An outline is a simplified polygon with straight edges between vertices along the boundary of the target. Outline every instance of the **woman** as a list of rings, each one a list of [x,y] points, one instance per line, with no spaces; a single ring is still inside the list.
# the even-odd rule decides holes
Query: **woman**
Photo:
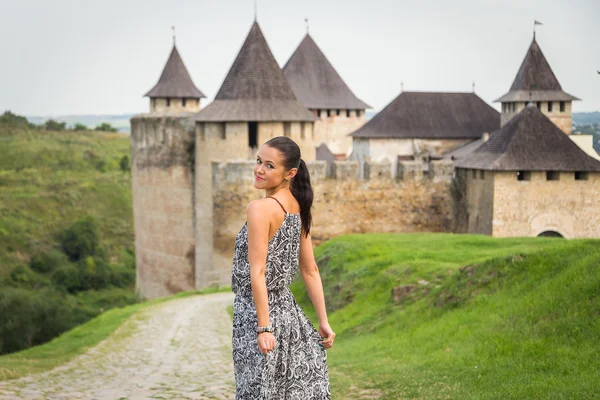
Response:
[[[232,288],[234,292],[233,351],[237,399],[299,399],[331,399],[325,350],[332,347],[335,335],[328,323],[321,280],[314,258],[310,234],[313,194],[308,170],[296,143],[289,138],[280,136],[269,140],[259,149],[254,170],[254,187],[266,190],[266,198],[250,202],[247,209],[247,221],[236,237],[232,273]],[[309,295],[318,315],[319,326],[317,331],[297,304],[289,288],[299,265]]]

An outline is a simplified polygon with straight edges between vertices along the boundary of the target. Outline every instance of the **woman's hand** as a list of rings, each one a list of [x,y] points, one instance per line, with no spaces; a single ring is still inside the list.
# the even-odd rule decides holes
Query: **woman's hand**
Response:
[[[266,355],[269,351],[273,350],[276,346],[276,341],[274,335],[270,332],[264,332],[258,334],[258,344],[259,350],[262,354]]]
[[[333,331],[328,323],[319,323],[318,331],[322,338],[325,338],[319,343],[326,349],[328,349],[332,347],[336,334]]]

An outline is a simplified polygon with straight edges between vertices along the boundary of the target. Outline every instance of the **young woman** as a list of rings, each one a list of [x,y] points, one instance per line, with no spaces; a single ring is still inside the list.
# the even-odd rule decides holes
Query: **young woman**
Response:
[[[325,350],[332,347],[335,335],[328,323],[321,280],[314,256],[310,234],[313,194],[308,170],[296,143],[288,137],[279,136],[269,140],[260,147],[254,168],[254,186],[267,192],[265,198],[251,202],[247,209],[247,221],[236,237],[232,271],[232,288],[234,292],[233,351],[237,399],[257,400],[286,399],[331,399]],[[318,332],[313,326],[295,300],[289,288],[298,266],[319,319]]]

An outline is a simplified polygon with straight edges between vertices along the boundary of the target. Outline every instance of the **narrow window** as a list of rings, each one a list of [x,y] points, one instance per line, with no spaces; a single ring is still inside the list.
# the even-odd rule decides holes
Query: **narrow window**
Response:
[[[182,100],[182,106],[185,107],[186,105],[186,100],[188,99],[184,98]]]
[[[517,179],[520,181],[530,181],[531,179],[531,171],[518,171],[517,174]]]
[[[199,123],[197,126],[198,135],[201,141],[205,141],[205,124],[203,123]]]
[[[331,110],[329,109],[327,109],[327,117],[330,117],[331,115]]]
[[[248,122],[248,144],[250,148],[254,148],[258,147],[258,122]]]
[[[166,99],[167,105],[167,107],[170,107],[171,101],[171,99],[169,98]]]
[[[349,119],[350,115],[350,110],[346,110],[346,115]]]
[[[357,117],[361,117],[362,115],[362,114],[361,110],[356,110],[356,115]]]
[[[552,112],[553,106],[553,102],[549,101],[548,104],[548,112]]]
[[[156,98],[152,98],[151,100],[152,108],[156,108]]]
[[[565,110],[565,103],[566,102],[562,101],[560,103],[560,112],[564,112]]]
[[[321,115],[321,112],[320,108],[317,112],[317,115],[320,119]]]
[[[336,115],[339,116],[340,116],[341,110],[339,109],[336,110]]]
[[[284,136],[289,137],[291,136],[291,122],[284,122]]]
[[[541,102],[538,101],[536,104],[537,104],[537,108],[541,110]]]
[[[559,179],[559,172],[557,171],[547,171],[546,174],[546,179],[549,181],[558,181]]]
[[[484,170],[480,170],[480,179],[484,180],[485,178],[485,172]]]
[[[305,139],[306,137],[306,129],[307,123],[305,122],[301,122],[301,139]]]
[[[218,130],[220,131],[220,135],[221,139],[225,140],[226,138],[226,123],[223,122],[218,124]]]
[[[588,172],[586,171],[576,171],[575,174],[575,180],[588,180]]]
[[[477,175],[477,170],[472,170],[472,178],[475,179],[476,179]]]

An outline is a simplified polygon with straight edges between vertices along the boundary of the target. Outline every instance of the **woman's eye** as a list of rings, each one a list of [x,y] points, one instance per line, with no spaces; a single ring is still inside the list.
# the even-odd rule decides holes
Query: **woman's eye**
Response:
[[[260,160],[258,159],[255,161],[258,163],[260,163]]]

